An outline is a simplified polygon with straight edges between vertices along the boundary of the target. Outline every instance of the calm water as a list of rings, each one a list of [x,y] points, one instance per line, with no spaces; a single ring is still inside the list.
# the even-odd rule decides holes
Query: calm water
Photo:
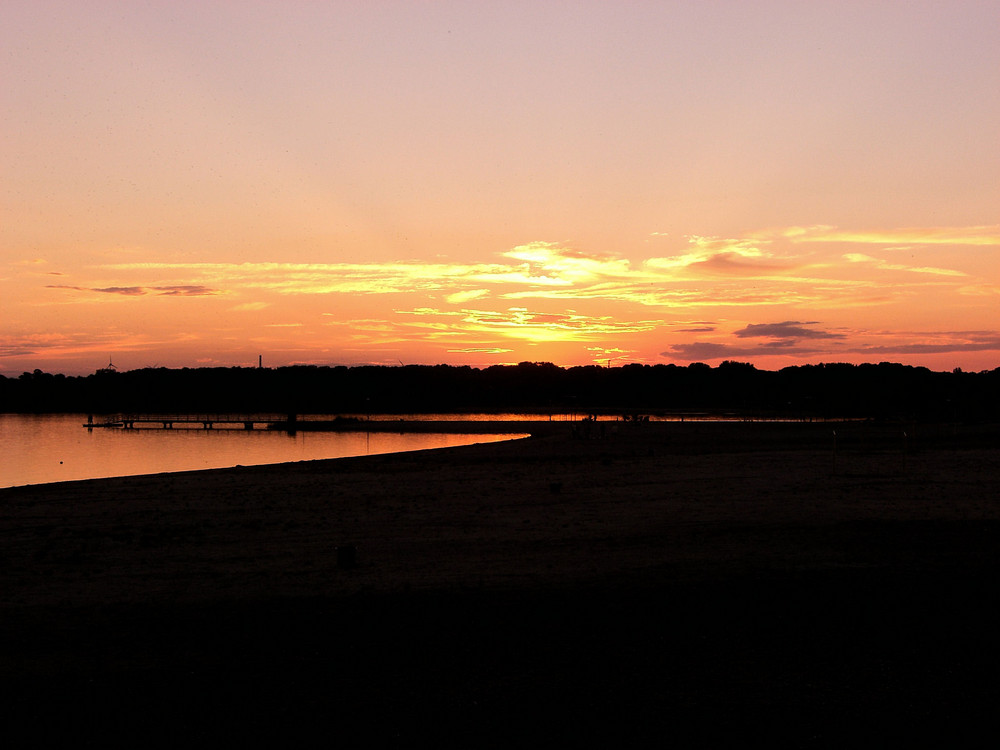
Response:
[[[456,446],[510,439],[516,435],[408,434],[300,432],[292,435],[283,432],[258,430],[146,429],[84,429],[85,415],[26,415],[0,414],[0,487],[84,479],[345,457]]]

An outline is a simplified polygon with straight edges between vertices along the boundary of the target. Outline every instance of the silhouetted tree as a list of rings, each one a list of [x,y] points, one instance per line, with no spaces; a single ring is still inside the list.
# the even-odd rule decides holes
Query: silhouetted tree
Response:
[[[380,413],[533,409],[547,411],[623,411],[643,413],[717,410],[802,417],[855,417],[960,421],[1000,419],[1000,369],[973,373],[957,370],[937,373],[924,368],[891,363],[863,364],[829,363],[788,367],[775,372],[756,369],[752,364],[727,361],[714,368],[699,362],[687,366],[630,364],[616,369],[591,365],[563,369],[549,362],[523,362],[513,366],[493,366],[482,369],[444,365],[391,367],[297,366],[274,368],[151,368],[125,372],[103,369],[87,377],[70,377],[33,370],[15,378],[0,376],[0,411],[105,413],[123,411],[171,412]]]

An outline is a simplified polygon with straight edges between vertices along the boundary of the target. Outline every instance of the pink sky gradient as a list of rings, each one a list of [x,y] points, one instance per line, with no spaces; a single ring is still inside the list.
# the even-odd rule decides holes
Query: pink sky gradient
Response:
[[[4,51],[0,137],[0,375],[36,369],[80,375],[113,362],[120,368],[269,364],[451,363],[481,366],[530,360],[568,365],[742,360],[769,369],[800,363],[896,361],[939,369],[1000,367],[1000,8],[997,2],[147,2],[9,2],[0,8],[0,40]]]

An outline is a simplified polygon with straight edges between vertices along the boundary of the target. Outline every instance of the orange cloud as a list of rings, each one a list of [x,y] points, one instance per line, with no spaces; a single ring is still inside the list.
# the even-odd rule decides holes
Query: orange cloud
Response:
[[[845,338],[844,334],[811,328],[817,323],[813,322],[785,321],[780,323],[760,324],[748,324],[745,328],[734,331],[733,335],[739,338],[755,338],[764,337],[779,340],[821,339],[840,339]]]
[[[781,323],[750,324],[730,334],[741,341],[734,342],[724,337],[711,341],[698,341],[676,344],[660,354],[665,357],[694,361],[699,360],[708,361],[737,358],[755,358],[776,356],[800,358],[820,354],[829,360],[852,359],[874,361],[892,355],[930,355],[1000,351],[1000,333],[993,331],[952,331],[930,332],[880,331],[855,330],[843,333],[814,328],[815,322],[786,321]],[[745,339],[763,339],[758,343],[747,343]],[[825,340],[822,345],[816,344],[817,340]]]
[[[64,285],[46,285],[46,288],[113,294],[125,296],[142,296],[153,294],[160,296],[208,296],[224,293],[201,285],[182,285],[146,287],[140,286],[116,286],[101,288]]]
[[[460,304],[484,297],[489,295],[489,291],[484,289],[472,289],[451,294],[445,297],[446,301],[452,304]]]
[[[360,264],[316,263],[126,263],[102,267],[125,276],[114,286],[89,286],[91,290],[138,294],[147,289],[189,289],[252,295],[418,295],[459,307],[479,299],[496,298],[508,301],[537,300],[565,303],[588,301],[617,302],[666,309],[774,305],[794,305],[815,307],[879,305],[917,293],[919,283],[899,277],[890,279],[861,270],[865,266],[887,272],[937,277],[936,284],[950,284],[949,277],[966,279],[961,286],[975,289],[977,282],[967,272],[935,263],[932,256],[907,265],[858,253],[836,254],[817,249],[800,252],[807,242],[897,242],[921,238],[930,243],[952,240],[971,244],[992,241],[991,227],[907,229],[886,233],[841,232],[829,226],[777,228],[743,237],[688,236],[675,255],[662,255],[634,261],[611,253],[592,253],[550,242],[526,242],[500,254],[500,263],[401,262]],[[150,286],[143,276],[157,274],[158,286]],[[173,288],[164,286],[163,276],[172,277]],[[976,260],[964,259],[971,269]]]
[[[622,360],[636,361],[637,350],[631,349],[627,350],[616,347],[607,347],[596,346],[585,348],[590,353],[593,363],[605,365]]]
[[[1000,225],[982,225],[963,227],[921,227],[866,231],[851,231],[839,230],[835,227],[826,225],[819,225],[808,227],[791,227],[773,231],[795,243],[806,242],[829,242],[875,244],[909,244],[924,245],[928,244],[969,245],[983,246],[1000,245]]]
[[[507,353],[513,351],[513,349],[496,347],[467,347],[469,348],[452,349],[446,350],[450,353],[455,353],[470,354],[475,353],[496,354]]]
[[[903,264],[893,264],[864,254],[856,253],[850,253],[843,256],[844,259],[852,263],[869,263],[880,269],[887,270],[896,270],[917,273],[946,276],[967,276],[968,274],[952,269],[928,267],[907,266]]]
[[[540,342],[575,341],[587,341],[606,336],[651,331],[662,325],[662,321],[622,321],[609,316],[590,316],[577,313],[560,313],[534,312],[522,307],[513,307],[502,311],[471,310],[447,311],[423,308],[410,311],[396,310],[397,313],[428,319],[411,325],[450,335],[471,333],[500,335],[510,338]]]
[[[263,310],[270,306],[270,303],[257,301],[259,302],[253,302],[243,303],[230,308],[232,311],[239,312],[253,312]]]

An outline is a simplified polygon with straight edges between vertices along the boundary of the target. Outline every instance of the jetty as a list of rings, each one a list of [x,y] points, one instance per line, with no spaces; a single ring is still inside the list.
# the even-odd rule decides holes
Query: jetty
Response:
[[[94,415],[88,415],[88,421],[83,425],[88,428],[153,429],[173,429],[177,426],[189,429],[193,426],[208,430],[220,427],[231,429],[235,428],[251,431],[258,425],[267,427],[278,422],[288,421],[288,415],[235,414],[116,414],[95,420]]]
[[[508,421],[501,420],[477,421],[460,419],[448,420],[395,419],[365,419],[343,416],[330,419],[310,419],[294,414],[118,414],[96,417],[90,414],[83,426],[89,429],[100,428],[114,428],[127,430],[146,429],[195,429],[212,430],[217,428],[230,429],[278,431],[291,433],[300,432],[431,433],[460,434],[549,434],[570,429],[574,424],[563,421],[524,420]]]

